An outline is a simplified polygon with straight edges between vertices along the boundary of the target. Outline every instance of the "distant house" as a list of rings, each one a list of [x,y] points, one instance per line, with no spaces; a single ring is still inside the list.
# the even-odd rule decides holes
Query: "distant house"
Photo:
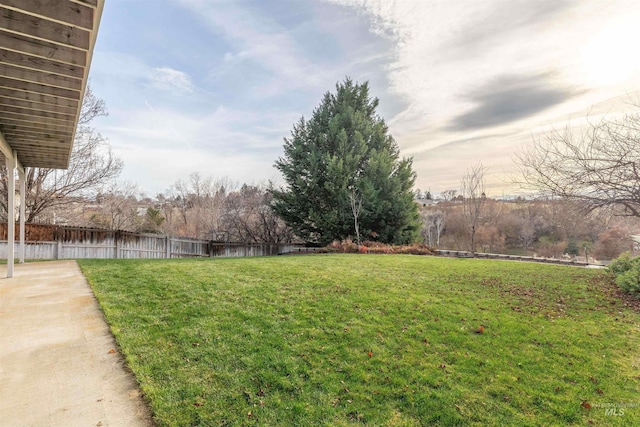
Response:
[[[437,204],[437,200],[433,199],[419,198],[414,198],[415,203],[422,207],[427,207],[433,205]]]
[[[431,192],[430,191],[422,192],[420,190],[416,190],[414,198],[414,202],[418,204],[419,206],[424,207],[430,206],[436,204],[437,202],[432,196]]]

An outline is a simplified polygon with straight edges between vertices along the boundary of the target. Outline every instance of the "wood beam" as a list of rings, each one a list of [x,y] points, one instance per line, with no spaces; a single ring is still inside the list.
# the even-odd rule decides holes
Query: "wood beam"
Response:
[[[25,162],[29,164],[31,168],[32,167],[47,168],[60,169],[64,169],[67,167],[67,163],[66,156],[63,158],[41,157],[31,156],[24,156]]]
[[[63,24],[84,28],[88,30],[92,30],[93,18],[93,8],[68,1],[18,0],[0,0],[0,4],[11,9],[23,11],[33,15],[56,21]]]
[[[100,0],[70,0],[73,2],[86,5],[90,5],[95,7],[98,6],[98,1]]]
[[[51,60],[84,67],[86,63],[88,55],[85,51],[66,46],[60,45],[5,31],[0,26],[0,45],[9,50],[20,52]]]
[[[5,117],[0,117],[0,126],[15,126],[27,129],[36,129],[45,132],[69,132],[73,133],[73,127],[69,124],[61,125],[57,125],[49,123],[37,123],[31,122],[12,119]]]
[[[11,112],[15,113],[29,116],[33,116],[44,117],[53,119],[67,121],[75,119],[75,115],[64,114],[60,113],[50,112],[38,110],[28,109],[3,105],[0,105],[0,112]]]
[[[54,122],[52,124],[56,125],[63,126],[67,124],[72,125],[72,120],[62,120],[33,115],[27,115],[10,112],[3,112],[2,116],[15,121],[20,121],[28,123],[30,122],[39,123],[45,125],[49,123]]]
[[[64,98],[59,98],[54,96],[42,94],[21,91],[17,91],[12,88],[0,87],[0,97],[7,98],[13,100],[18,100],[27,101],[31,103],[43,104],[48,106],[72,108],[72,109],[77,110],[80,106],[80,102],[77,100],[71,100]]]
[[[73,137],[71,131],[66,132],[50,131],[43,129],[23,127],[13,126],[6,126],[0,125],[0,130],[6,135],[10,135],[17,138],[22,136],[41,137],[50,137],[64,139],[69,140]]]
[[[71,130],[62,131],[52,130],[54,129],[44,127],[40,128],[32,127],[28,128],[24,128],[20,127],[19,132],[32,133],[36,135],[50,135],[54,137],[62,135],[69,135],[69,142],[73,134]],[[5,131],[3,130],[8,128],[4,125],[0,125],[0,131]],[[14,131],[10,130],[7,130],[7,134],[18,132],[18,131]]]
[[[74,117],[77,111],[76,108],[66,107],[50,104],[38,103],[5,97],[0,96],[0,106],[24,108],[29,110],[51,112],[70,115]]]
[[[23,13],[18,11],[0,7],[0,27],[14,33],[33,37],[42,40],[85,50],[88,50],[90,45],[90,34],[87,30],[58,23]]]
[[[33,150],[32,149],[40,147],[44,150],[64,148],[64,149],[68,149],[69,145],[71,145],[71,141],[68,139],[65,140],[53,137],[44,138],[44,137],[37,138],[31,137],[25,137],[17,138],[11,135],[5,135],[5,140],[9,143],[12,148],[16,149],[20,148],[19,152],[21,159],[28,154],[25,149]]]
[[[51,73],[69,77],[82,78],[85,70],[79,66],[50,60],[35,56],[29,55],[19,52],[12,51],[4,49],[0,49],[0,63],[3,63],[25,68],[32,70]]]
[[[0,63],[0,75],[10,78],[59,88],[75,90],[79,91],[82,87],[82,79],[63,76],[56,74],[39,71],[15,66],[4,63]]]
[[[18,142],[11,141],[11,146],[19,152],[21,153],[21,157],[25,157],[27,152],[27,151],[40,150],[48,154],[53,153],[64,154],[67,149],[69,144],[64,142],[55,142],[45,143],[40,140],[34,141],[30,141],[22,140]]]
[[[65,114],[36,110],[0,105],[0,112],[9,112],[29,116],[42,117],[49,118],[53,120],[70,121],[76,117],[73,115]]]
[[[0,77],[0,87],[39,94],[50,95],[57,97],[65,98],[73,100],[81,100],[81,95],[79,91],[77,91],[28,82],[16,79],[11,79],[3,77]]]

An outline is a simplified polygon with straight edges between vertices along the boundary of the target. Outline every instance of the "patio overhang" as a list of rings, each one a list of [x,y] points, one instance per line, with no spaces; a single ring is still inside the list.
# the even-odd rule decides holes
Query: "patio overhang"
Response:
[[[102,12],[104,0],[0,0],[0,153],[4,156],[9,178],[13,177],[16,169],[24,185],[24,167],[67,169],[78,123],[92,56]],[[8,179],[9,212],[13,212],[15,191],[13,179]],[[8,262],[13,266],[13,245],[9,243]],[[21,208],[24,208],[24,187],[21,193]],[[10,234],[14,234],[13,227],[8,227]],[[21,223],[25,219],[22,212]]]

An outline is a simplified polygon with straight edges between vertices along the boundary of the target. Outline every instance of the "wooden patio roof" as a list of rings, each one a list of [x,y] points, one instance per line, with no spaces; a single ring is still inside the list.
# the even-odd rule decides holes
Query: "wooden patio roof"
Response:
[[[15,156],[21,166],[66,169],[68,165],[88,76],[90,64],[103,6],[105,0],[0,0],[0,149],[6,157]]]

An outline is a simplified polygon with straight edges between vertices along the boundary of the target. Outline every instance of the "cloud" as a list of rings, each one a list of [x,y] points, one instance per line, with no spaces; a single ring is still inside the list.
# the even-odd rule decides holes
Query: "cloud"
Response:
[[[549,74],[547,81],[552,89],[545,93],[544,88],[535,86],[536,93],[531,93],[532,111],[542,107],[541,100],[534,96],[549,94],[557,104],[569,98],[565,88],[569,86],[590,89],[586,74],[579,65],[581,53],[579,47],[594,34],[594,22],[603,21],[601,3],[571,0],[551,1],[440,1],[326,0],[358,11],[370,19],[370,32],[393,41],[394,45],[391,62],[385,69],[391,92],[405,101],[406,108],[387,121],[401,145],[416,132],[429,128],[443,128],[464,110],[475,107],[469,94],[504,76],[507,71],[513,75],[532,76]],[[612,2],[608,4],[607,13],[618,14],[624,10],[624,2]],[[510,98],[494,99],[491,106],[500,101],[513,102]],[[525,112],[520,105],[516,105],[517,115]],[[505,105],[505,111],[515,106]]]
[[[154,68],[150,78],[154,87],[158,89],[176,92],[191,93],[194,91],[194,85],[191,79],[187,73],[167,67],[160,68]]]
[[[579,93],[572,89],[563,87],[555,86],[548,75],[534,75],[524,76],[504,75],[486,83],[484,86],[465,95],[466,100],[474,104],[474,108],[467,112],[454,118],[448,126],[449,130],[458,131],[492,127],[502,125],[528,117],[565,101]]]
[[[272,164],[282,150],[282,139],[298,116],[291,114],[260,112],[219,107],[212,111],[204,111],[198,114],[175,110],[165,106],[153,106],[148,102],[146,107],[114,111],[109,119],[110,124],[100,126],[101,131],[110,141],[115,153],[125,159],[123,178],[138,182],[144,177],[144,189],[152,194],[163,191],[176,180],[186,178],[194,171],[217,177],[226,177],[244,182],[258,181],[272,177],[277,173]]]
[[[205,23],[216,36],[223,35],[231,44],[236,51],[223,54],[223,71],[228,72],[233,66],[249,60],[252,68],[260,68],[271,75],[256,77],[254,82],[246,82],[250,86],[257,86],[252,95],[264,97],[280,93],[285,90],[313,86],[317,86],[321,81],[320,76],[324,70],[307,56],[304,47],[298,44],[290,28],[283,27],[272,15],[262,14],[255,8],[246,6],[234,1],[214,2],[191,0],[176,0]],[[220,70],[211,70],[214,76],[219,74]]]
[[[519,37],[526,37],[527,34],[538,33],[556,24],[556,19],[560,19],[579,3],[574,0],[555,0],[550,2],[523,0],[513,0],[501,2],[481,2],[474,11],[474,18],[469,20],[464,26],[459,26],[448,41],[441,46],[440,53],[449,56],[453,54],[464,57],[481,55],[485,55],[490,50],[498,49],[506,44],[513,38],[515,33]]]

